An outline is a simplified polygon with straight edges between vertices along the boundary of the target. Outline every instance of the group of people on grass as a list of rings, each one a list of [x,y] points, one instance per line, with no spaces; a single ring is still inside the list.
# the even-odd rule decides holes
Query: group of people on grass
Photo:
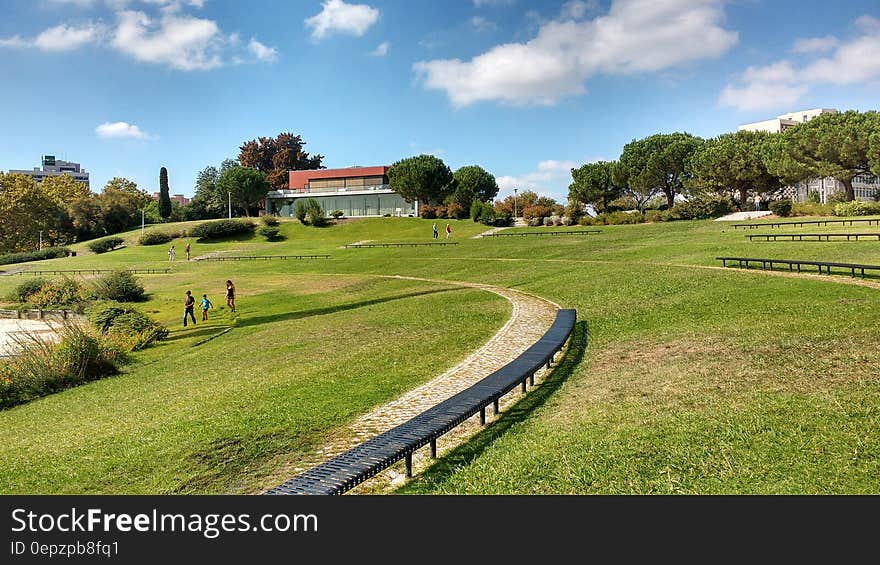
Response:
[[[187,289],[184,305],[183,326],[187,327],[188,321],[190,317],[194,326],[196,322],[194,311],[196,300],[191,291]],[[236,313],[235,302],[235,296],[236,294],[235,287],[231,280],[226,280],[226,303],[232,313]],[[208,321],[208,310],[213,308],[213,304],[208,298],[206,294],[203,294],[200,303],[202,310],[202,321]]]
[[[432,226],[433,235],[433,239],[438,239],[439,235],[437,223],[435,221]],[[446,239],[449,239],[451,236],[451,226],[448,222],[445,227]]]
[[[175,260],[175,246],[171,245],[168,253],[169,257],[169,261],[172,262]],[[185,244],[185,252],[187,261],[189,261],[191,257],[191,250],[190,243]]]

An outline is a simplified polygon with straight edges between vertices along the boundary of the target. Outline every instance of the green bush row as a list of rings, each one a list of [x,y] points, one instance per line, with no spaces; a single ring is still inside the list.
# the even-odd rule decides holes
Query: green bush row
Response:
[[[113,343],[125,351],[136,351],[167,337],[169,330],[139,310],[121,303],[111,301],[95,303],[87,309],[88,318],[93,327],[103,335],[107,336]]]
[[[138,239],[139,244],[145,246],[158,245],[170,242],[173,239],[171,234],[159,231],[152,231],[146,232]]]
[[[29,304],[38,308],[64,308],[74,306],[92,300],[111,300],[121,302],[137,302],[145,299],[145,289],[133,274],[127,271],[115,271],[96,280],[90,287],[75,279],[67,277],[55,280],[39,278],[25,280],[15,287],[8,297],[11,301]]]
[[[120,246],[124,243],[124,238],[113,236],[92,241],[87,244],[87,246],[93,253],[100,254],[110,251]]]
[[[50,247],[39,251],[12,253],[0,255],[0,265],[20,263],[26,262],[43,260],[56,258],[67,257],[71,252],[67,247]]]
[[[834,216],[851,217],[875,215],[880,215],[880,202],[870,202],[855,200],[850,202],[838,203],[834,205]]]
[[[198,241],[213,240],[242,234],[251,233],[255,230],[255,225],[252,221],[240,219],[225,219],[201,223],[191,229],[189,235],[198,239]]]

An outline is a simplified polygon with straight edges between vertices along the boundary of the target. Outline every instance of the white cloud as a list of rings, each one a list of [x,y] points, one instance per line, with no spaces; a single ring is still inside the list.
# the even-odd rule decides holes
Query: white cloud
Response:
[[[469,61],[451,59],[416,62],[414,69],[425,88],[443,90],[457,108],[481,101],[494,100],[516,105],[552,105],[566,97],[586,92],[585,81],[596,74],[629,74],[658,71],[693,61],[717,57],[729,50],[738,40],[737,33],[721,28],[723,17],[722,0],[614,0],[608,14],[591,20],[577,21],[570,19],[550,21],[541,25],[535,38],[525,43],[510,43],[497,46]]]
[[[592,13],[598,9],[598,4],[597,0],[572,0],[563,4],[560,13],[560,19],[570,19],[579,20],[585,17],[588,13]]]
[[[473,0],[474,6],[478,8],[486,6],[507,5],[513,4],[517,0]]]
[[[383,57],[387,55],[390,49],[391,43],[388,41],[384,41],[378,45],[370,54],[376,57]]]
[[[479,32],[484,32],[491,31],[497,29],[497,25],[493,22],[481,16],[473,16],[469,21],[470,25]]]
[[[273,62],[277,61],[278,53],[276,49],[265,45],[254,39],[251,39],[247,47],[249,52],[255,56],[258,60],[268,62]],[[233,36],[237,38],[237,35]]]
[[[95,0],[49,0],[50,3],[55,4],[72,4],[78,7],[84,8],[92,6],[95,2]]]
[[[359,37],[363,36],[370,27],[378,21],[380,13],[378,9],[365,4],[348,4],[342,0],[325,0],[322,4],[322,11],[314,16],[305,19],[305,25],[312,29],[312,38],[317,41],[335,32],[352,35]]]
[[[762,67],[750,67],[736,77],[735,81],[725,86],[719,97],[719,104],[743,110],[770,109],[784,109],[797,103],[812,87],[827,84],[842,86],[869,82],[880,79],[880,20],[870,16],[862,16],[856,20],[855,27],[861,33],[850,40],[830,47],[827,41],[821,49],[833,51],[828,56],[812,59],[798,68],[788,61],[781,61]],[[818,53],[820,49],[804,50],[809,43],[795,42],[795,51],[800,47],[800,53]]]
[[[9,38],[0,39],[0,47],[26,48],[35,47],[48,52],[56,52],[72,50],[89,43],[95,43],[101,39],[105,31],[103,25],[88,23],[79,26],[75,26],[62,24],[45,30],[32,39],[25,39],[17,35]]]
[[[121,121],[111,123],[109,122],[98,125],[95,129],[96,134],[100,137],[106,139],[134,139],[141,140],[152,139],[152,137],[143,131],[136,125]]]
[[[111,44],[120,51],[144,62],[167,64],[171,67],[180,70],[206,70],[222,66],[220,51],[223,40],[215,21],[187,16],[182,16],[166,13],[157,21],[150,18],[142,12],[124,11],[119,14],[119,21]]]
[[[830,35],[824,37],[800,39],[796,41],[792,49],[792,52],[800,54],[831,51],[830,50],[838,46],[841,42],[836,38]]]

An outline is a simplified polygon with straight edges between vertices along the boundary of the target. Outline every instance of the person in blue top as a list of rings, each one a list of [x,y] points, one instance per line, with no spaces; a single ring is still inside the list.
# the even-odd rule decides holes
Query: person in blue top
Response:
[[[213,308],[212,302],[208,299],[206,294],[204,294],[201,300],[202,316],[202,320],[207,322],[208,318],[208,312],[209,308]]]

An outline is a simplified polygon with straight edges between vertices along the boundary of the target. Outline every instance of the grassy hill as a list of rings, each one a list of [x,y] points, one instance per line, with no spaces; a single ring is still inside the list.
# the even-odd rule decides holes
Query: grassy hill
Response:
[[[879,242],[751,242],[728,224],[711,221],[600,227],[602,234],[570,237],[468,239],[485,228],[469,221],[453,222],[453,247],[339,249],[354,241],[429,241],[431,220],[389,218],[355,221],[319,230],[283,221],[283,242],[269,243],[257,237],[222,243],[193,243],[193,256],[215,253],[260,255],[330,253],[330,261],[185,262],[180,239],[172,274],[142,277],[151,298],[144,308],[174,330],[168,342],[142,352],[124,374],[0,412],[0,492],[109,492],[254,492],[286,478],[280,469],[305,457],[355,417],[442,372],[486,340],[508,318],[509,305],[492,294],[445,285],[375,277],[394,274],[485,283],[522,289],[578,310],[579,320],[573,359],[506,416],[402,489],[407,493],[877,493],[880,489],[880,351],[877,347],[880,316],[880,280],[852,285],[849,277],[790,276],[720,268],[716,255],[836,260],[880,264]],[[132,246],[102,255],[86,254],[44,262],[58,268],[167,267],[167,246]],[[227,277],[239,287],[239,317],[217,308],[209,325],[181,328],[182,291],[207,292],[219,307]],[[849,227],[785,229],[794,232],[880,230]],[[0,277],[1,296],[22,277]],[[233,330],[199,347],[193,344],[230,326]]]

